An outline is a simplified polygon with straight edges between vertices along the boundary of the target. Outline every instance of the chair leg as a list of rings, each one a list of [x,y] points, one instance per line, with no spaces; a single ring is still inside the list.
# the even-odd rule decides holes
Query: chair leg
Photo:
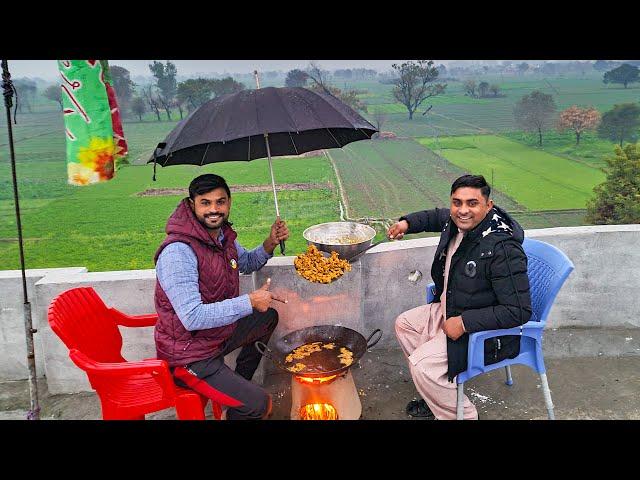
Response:
[[[200,395],[195,392],[178,395],[177,394],[175,407],[177,416],[179,420],[205,420],[203,402],[200,397]]]
[[[212,406],[214,418],[217,420],[221,420],[222,414],[222,410],[221,406],[218,402],[214,401],[212,401]]]
[[[457,386],[457,391],[456,414],[456,420],[464,420],[464,400],[463,383],[459,383]]]
[[[513,383],[510,365],[508,365],[505,367],[506,375],[506,385],[511,386],[513,385]]]
[[[542,387],[544,397],[546,406],[548,412],[548,416],[549,420],[554,420],[555,418],[554,412],[554,408],[551,397],[550,390],[548,384],[546,373],[541,373],[540,376]]]

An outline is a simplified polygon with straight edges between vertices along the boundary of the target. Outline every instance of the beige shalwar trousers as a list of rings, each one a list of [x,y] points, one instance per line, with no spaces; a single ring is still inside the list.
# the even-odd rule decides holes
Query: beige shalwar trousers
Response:
[[[408,359],[409,368],[415,385],[419,393],[426,402],[437,419],[456,419],[457,384],[449,382],[447,376],[448,365],[447,358],[447,338],[442,328],[444,317],[441,303],[433,303],[420,306],[402,313],[396,318],[395,325],[396,335],[405,355]],[[464,419],[477,419],[478,415],[475,407],[465,394],[464,399]]]

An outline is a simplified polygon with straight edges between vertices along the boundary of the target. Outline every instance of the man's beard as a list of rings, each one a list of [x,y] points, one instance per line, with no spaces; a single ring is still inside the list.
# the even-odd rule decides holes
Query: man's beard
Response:
[[[199,222],[207,229],[210,230],[215,230],[221,228],[224,224],[228,217],[223,214],[219,216],[215,215],[210,215],[203,217],[205,218]],[[212,218],[216,218],[216,222],[212,225],[207,221]]]

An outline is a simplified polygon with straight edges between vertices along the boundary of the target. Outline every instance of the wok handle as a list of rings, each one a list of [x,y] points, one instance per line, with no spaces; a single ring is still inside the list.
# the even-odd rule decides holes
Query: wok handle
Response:
[[[378,343],[382,336],[382,332],[381,329],[375,329],[367,339],[367,346],[366,348],[368,349],[372,347],[376,344]],[[379,335],[377,339],[370,344],[369,343],[369,342],[371,339],[377,333],[379,333]]]
[[[279,244],[280,244],[280,249],[281,255],[285,255],[285,244],[284,240],[281,240]]]
[[[292,373],[288,369],[271,355],[273,352],[267,346],[267,345],[260,341],[255,341],[254,346],[259,353],[264,356],[268,358],[279,368],[287,372],[288,373]]]
[[[271,355],[271,351],[263,342],[257,341],[254,344],[254,345],[256,349],[262,355],[270,359],[275,362],[275,361]]]

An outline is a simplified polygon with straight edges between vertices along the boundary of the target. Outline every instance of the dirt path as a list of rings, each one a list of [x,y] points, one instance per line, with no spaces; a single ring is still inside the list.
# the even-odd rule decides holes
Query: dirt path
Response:
[[[278,184],[276,186],[276,191],[290,190],[305,191],[315,189],[334,189],[333,183],[329,182],[324,183],[300,183]],[[188,189],[172,188],[153,188],[137,193],[137,196],[155,196],[188,195]],[[260,192],[272,192],[272,185],[234,185],[229,187],[233,193]]]

